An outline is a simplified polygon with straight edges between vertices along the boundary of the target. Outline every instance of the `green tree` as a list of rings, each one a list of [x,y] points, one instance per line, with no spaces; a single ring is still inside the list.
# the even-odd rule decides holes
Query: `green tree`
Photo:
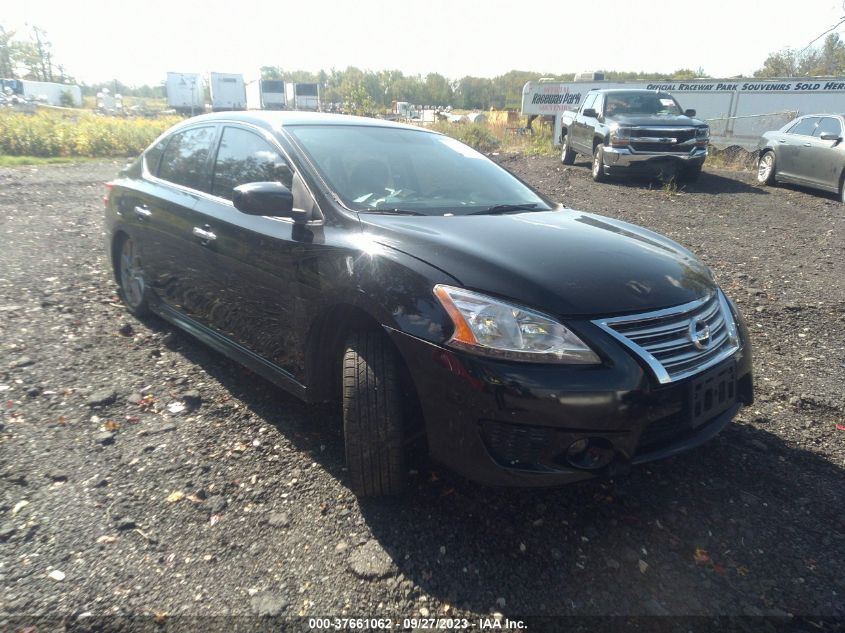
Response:
[[[837,33],[830,33],[825,39],[821,46],[817,48],[809,48],[803,51],[799,51],[789,48],[776,52],[770,53],[764,62],[763,67],[754,72],[754,76],[762,78],[797,76],[833,76],[845,74],[845,44]]]
[[[4,27],[0,25],[0,77],[5,78],[17,78],[14,60],[14,44],[13,40],[15,35],[15,31],[7,31]]]

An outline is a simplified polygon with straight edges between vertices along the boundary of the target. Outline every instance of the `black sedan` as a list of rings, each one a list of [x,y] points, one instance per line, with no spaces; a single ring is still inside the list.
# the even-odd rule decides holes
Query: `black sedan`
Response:
[[[155,313],[308,402],[334,401],[341,404],[350,486],[360,496],[400,492],[406,478],[406,447],[424,442],[431,456],[473,479],[495,485],[552,485],[613,473],[632,464],[672,455],[703,443],[725,428],[742,404],[752,401],[751,354],[748,334],[738,311],[715,283],[708,268],[680,245],[648,230],[553,203],[474,150],[446,136],[409,126],[346,116],[287,112],[279,113],[222,113],[189,119],[165,133],[107,187],[108,250],[125,303],[133,314]]]
[[[758,143],[759,158],[757,178],[760,183],[770,185],[776,182],[788,182],[836,193],[845,203],[845,144],[843,140],[844,115],[824,114],[814,114],[797,118],[778,130],[764,133]]]

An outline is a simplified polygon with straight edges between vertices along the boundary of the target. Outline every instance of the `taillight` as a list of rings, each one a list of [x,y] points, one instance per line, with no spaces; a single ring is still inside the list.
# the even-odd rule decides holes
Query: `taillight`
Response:
[[[110,182],[105,183],[106,192],[103,198],[104,207],[108,207],[111,191],[114,185]]]

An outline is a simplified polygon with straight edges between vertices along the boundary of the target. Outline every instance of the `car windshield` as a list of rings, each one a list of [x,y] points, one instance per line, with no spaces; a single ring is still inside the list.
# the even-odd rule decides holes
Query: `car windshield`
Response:
[[[617,93],[608,93],[606,97],[605,115],[641,115],[674,116],[683,114],[681,108],[671,95],[666,93],[648,92],[621,92]]]
[[[315,163],[325,180],[348,208],[361,212],[406,213],[410,215],[466,215],[490,210],[494,213],[501,213],[505,204],[507,212],[526,212],[552,209],[551,205],[506,171],[475,150],[449,137],[421,130],[361,125],[298,125],[285,128]]]

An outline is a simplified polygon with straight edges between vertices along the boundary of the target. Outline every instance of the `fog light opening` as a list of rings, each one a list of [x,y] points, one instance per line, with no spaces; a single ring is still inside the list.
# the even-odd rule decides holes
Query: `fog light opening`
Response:
[[[591,437],[577,440],[570,445],[566,452],[566,460],[569,465],[576,468],[586,470],[595,470],[603,468],[612,462],[615,456],[615,452],[610,442],[603,438]]]

